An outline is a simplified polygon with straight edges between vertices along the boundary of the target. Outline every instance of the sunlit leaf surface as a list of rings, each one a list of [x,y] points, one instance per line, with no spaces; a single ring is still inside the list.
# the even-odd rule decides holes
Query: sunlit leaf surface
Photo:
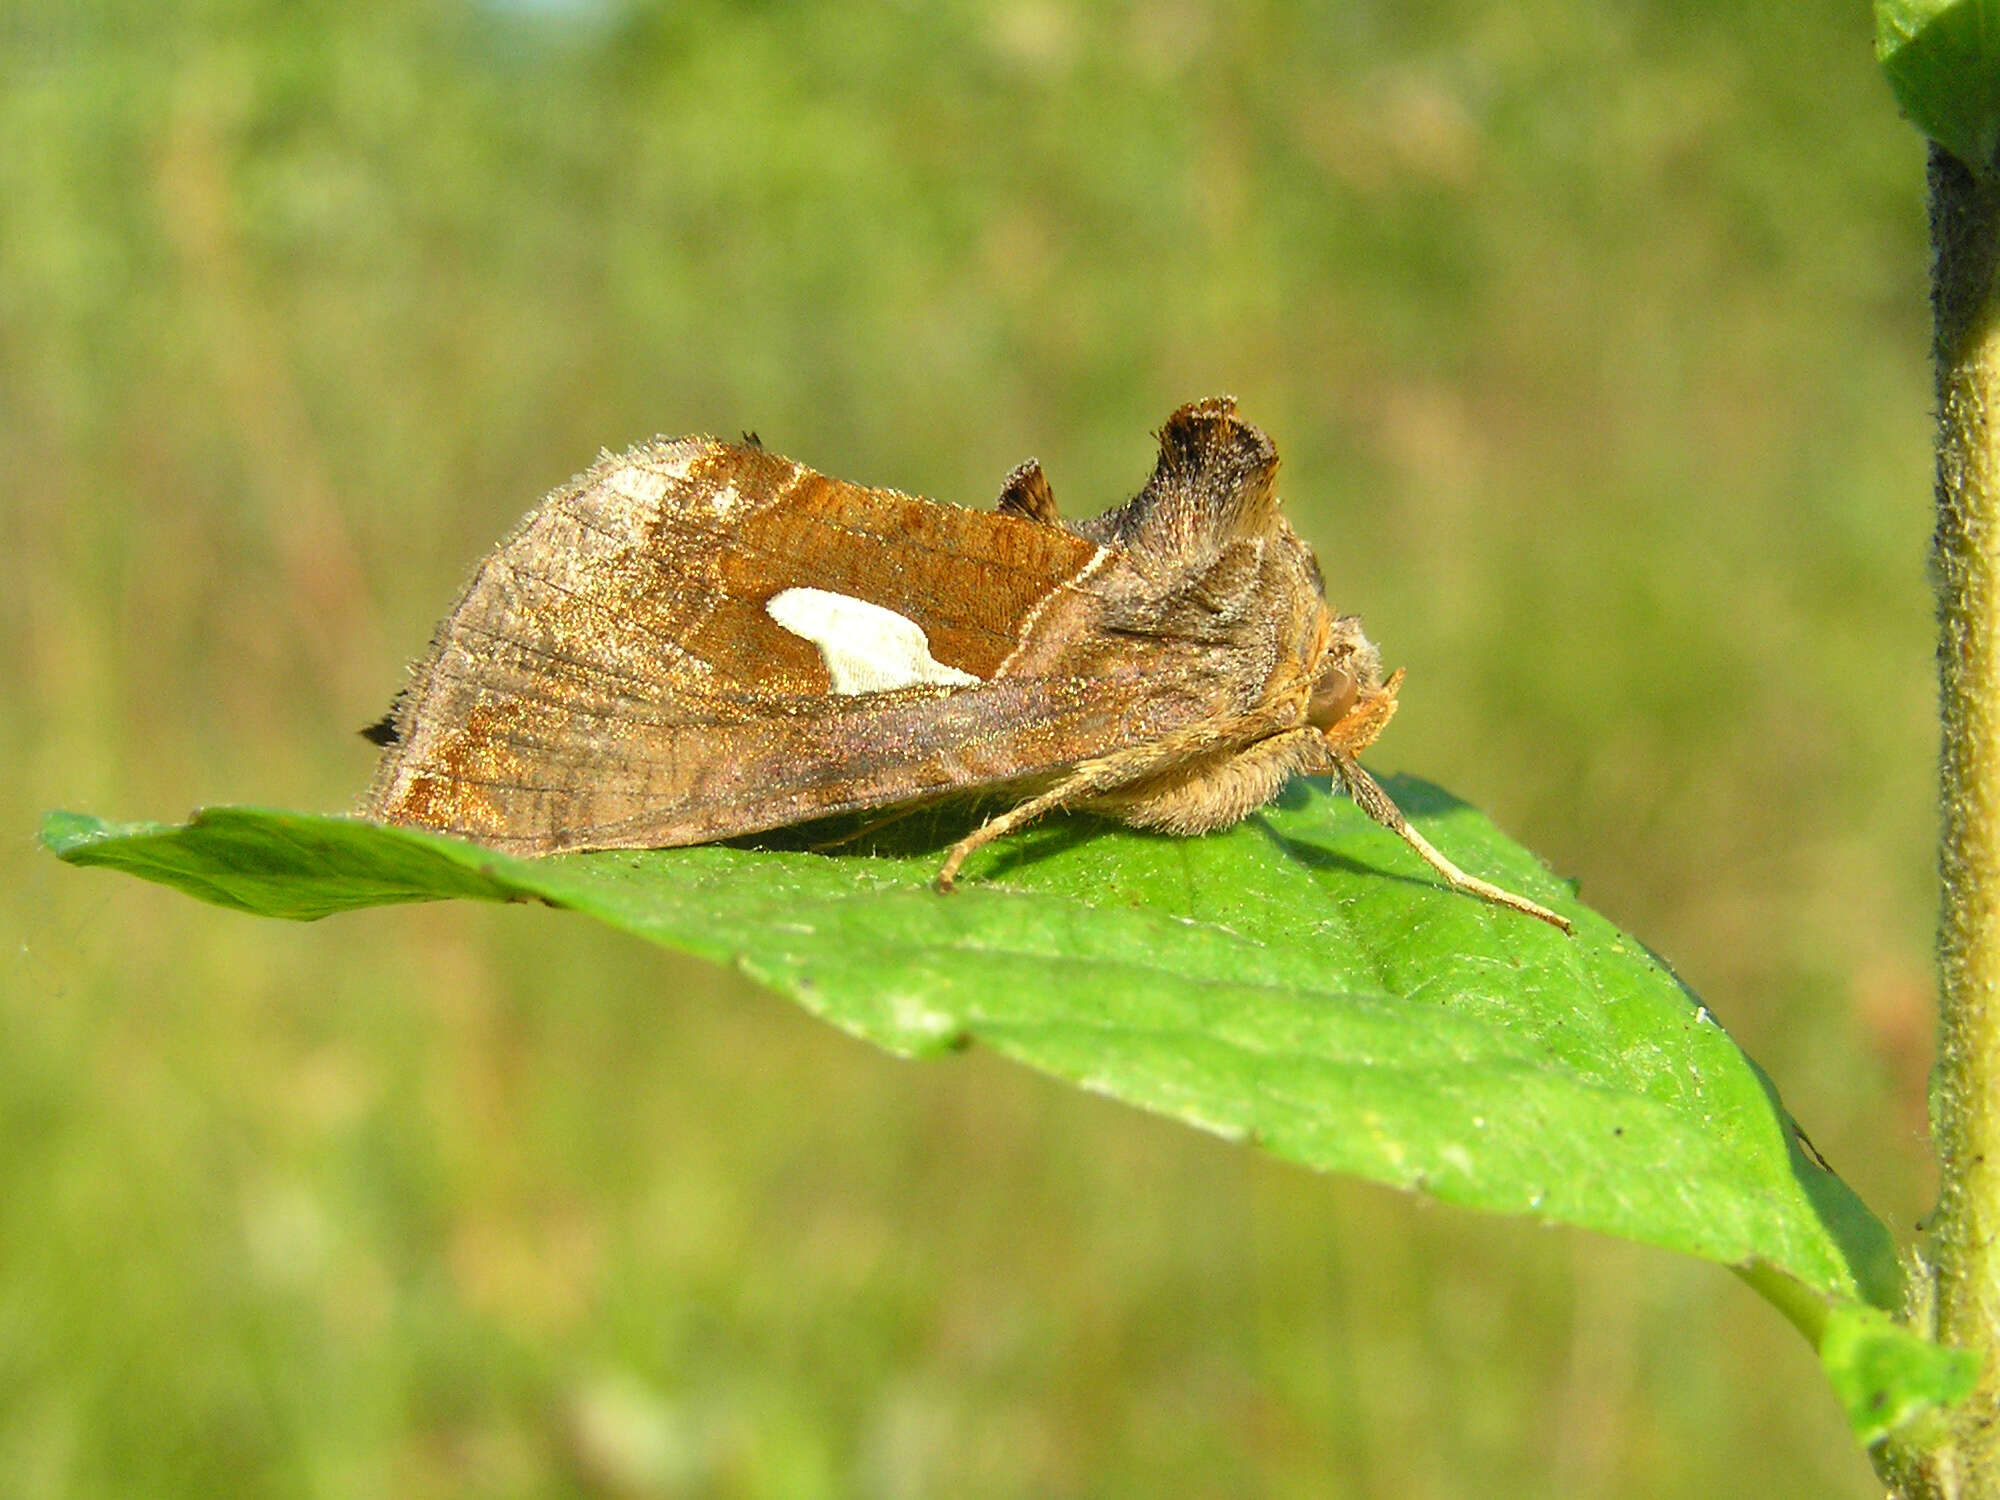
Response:
[[[975,858],[957,896],[930,888],[942,835],[901,834],[899,854],[723,847],[521,860],[448,839],[344,819],[237,808],[206,810],[184,826],[110,825],[64,813],[50,817],[44,839],[70,863],[111,866],[247,912],[305,920],[386,902],[456,897],[541,900],[739,969],[843,1029],[903,1055],[978,1043],[1051,1074],[1321,1170],[1345,1172],[1462,1205],[1600,1230],[1728,1263],[1769,1267],[1824,1295],[1888,1304],[1897,1282],[1889,1236],[1836,1177],[1810,1159],[1768,1081],[1659,959],[1578,904],[1535,859],[1440,790],[1405,778],[1390,786],[1426,834],[1464,865],[1575,916],[1577,937],[1441,888],[1396,840],[1324,790],[1303,788],[1231,832],[1192,840],[1135,835],[1084,819],[1056,820]]]

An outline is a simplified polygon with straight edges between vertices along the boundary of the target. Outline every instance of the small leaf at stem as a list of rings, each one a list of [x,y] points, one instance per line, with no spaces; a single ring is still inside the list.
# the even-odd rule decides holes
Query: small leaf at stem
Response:
[[[1920,130],[1982,176],[1993,173],[2000,144],[2000,0],[1875,0],[1876,53],[1901,109]]]
[[[1919,1418],[1959,1402],[1974,1390],[1980,1359],[1973,1351],[1938,1345],[1895,1323],[1882,1310],[1846,1303],[1832,1308],[1819,1349],[1821,1360],[1858,1441],[1872,1447]]]

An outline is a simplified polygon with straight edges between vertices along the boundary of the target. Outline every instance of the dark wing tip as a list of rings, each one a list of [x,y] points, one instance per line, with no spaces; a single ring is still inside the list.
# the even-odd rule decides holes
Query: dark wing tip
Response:
[[[1030,458],[1013,470],[1004,483],[996,508],[1001,513],[1015,516],[1029,521],[1052,526],[1060,525],[1056,503],[1050,486],[1037,459]]]

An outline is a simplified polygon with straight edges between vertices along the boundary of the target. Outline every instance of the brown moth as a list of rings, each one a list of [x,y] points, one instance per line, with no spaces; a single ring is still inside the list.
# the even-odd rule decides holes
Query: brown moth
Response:
[[[1095,519],[1066,525],[1034,460],[1012,473],[992,513],[832,479],[760,448],[702,437],[650,442],[601,461],[549,496],[479,568],[386,719],[368,733],[387,747],[360,813],[528,854],[699,843],[973,790],[1010,804],[951,848],[937,878],[946,891],[970,852],[1057,808],[1082,808],[1141,827],[1193,835],[1233,824],[1269,801],[1294,773],[1328,773],[1453,887],[1570,930],[1562,916],[1461,871],[1420,836],[1356,759],[1391,719],[1402,672],[1388,677],[1357,619],[1330,613],[1314,556],[1279,513],[1274,445],[1223,396],[1182,407],[1166,421],[1154,474],[1135,498]]]

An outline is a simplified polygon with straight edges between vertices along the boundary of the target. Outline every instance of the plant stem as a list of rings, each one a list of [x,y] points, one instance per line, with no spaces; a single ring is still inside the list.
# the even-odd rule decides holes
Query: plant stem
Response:
[[[2000,1496],[2000,280],[2000,180],[1973,172],[1939,146],[1931,147],[1930,179],[1938,435],[1934,567],[1939,606],[1943,746],[1941,761],[1941,1038],[1931,1106],[1943,1184],[1924,1251],[1931,1285],[1918,1290],[1940,1341],[1980,1352],[1984,1364],[1974,1396],[1948,1414],[1942,1440],[1905,1479],[1906,1493]]]

